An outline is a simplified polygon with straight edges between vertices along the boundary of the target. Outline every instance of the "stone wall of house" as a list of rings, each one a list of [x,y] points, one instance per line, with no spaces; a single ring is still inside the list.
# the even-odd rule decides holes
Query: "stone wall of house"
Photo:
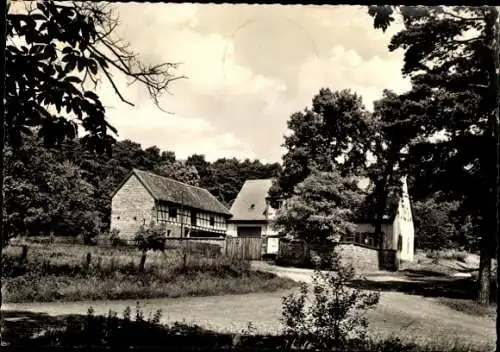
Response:
[[[339,248],[342,260],[349,263],[353,266],[357,273],[370,272],[377,271],[379,268],[379,257],[378,250],[371,248],[365,247],[361,245],[349,244],[339,244],[338,247]]]
[[[153,218],[154,206],[154,199],[134,174],[132,175],[116,194],[112,199],[111,222],[111,229],[115,229],[119,230],[119,237],[126,240],[133,240],[137,231],[142,224],[149,224]]]

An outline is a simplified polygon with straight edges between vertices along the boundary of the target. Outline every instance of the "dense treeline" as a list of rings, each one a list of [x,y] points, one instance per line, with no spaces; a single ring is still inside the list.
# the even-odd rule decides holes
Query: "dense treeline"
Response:
[[[6,171],[5,186],[6,208],[6,229],[10,237],[18,235],[35,235],[76,236],[81,235],[85,238],[91,238],[101,232],[109,230],[110,195],[133,168],[151,171],[190,184],[206,188],[228,207],[246,179],[267,178],[274,177],[280,170],[280,164],[264,164],[257,160],[253,161],[221,158],[213,162],[206,161],[203,155],[192,155],[186,160],[178,160],[173,151],[162,151],[155,146],[143,149],[140,144],[128,140],[120,141],[115,144],[111,155],[96,155],[89,152],[79,140],[67,141],[59,148],[48,148],[38,139],[31,137],[17,150],[7,149],[5,161]]]

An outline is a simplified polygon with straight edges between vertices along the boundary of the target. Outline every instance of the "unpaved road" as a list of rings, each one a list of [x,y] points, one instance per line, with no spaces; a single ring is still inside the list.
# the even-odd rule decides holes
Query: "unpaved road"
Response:
[[[370,330],[376,334],[386,336],[395,334],[425,339],[460,339],[468,343],[493,343],[495,338],[495,327],[493,318],[473,316],[458,312],[438,303],[435,299],[396,292],[382,292],[379,306],[373,311],[369,312]],[[277,333],[280,328],[281,297],[293,291],[281,291],[270,293],[261,293],[204,297],[195,297],[172,299],[160,299],[140,300],[140,304],[146,314],[162,309],[164,322],[182,321],[194,323],[216,330],[237,332],[247,327],[249,322],[260,332]],[[97,314],[106,314],[110,309],[121,314],[128,305],[134,310],[137,300],[128,301],[110,301],[14,304],[3,304],[3,310],[28,311],[52,315],[85,314],[91,305]],[[310,281],[312,271],[304,269],[278,268],[264,263],[256,262],[252,264],[256,269],[274,272],[278,275],[288,277],[298,281]],[[370,275],[370,279],[389,280],[391,275]]]

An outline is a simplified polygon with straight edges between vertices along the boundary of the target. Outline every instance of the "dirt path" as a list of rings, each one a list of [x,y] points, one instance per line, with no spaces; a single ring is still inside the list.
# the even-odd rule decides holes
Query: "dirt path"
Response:
[[[458,338],[468,342],[482,343],[495,341],[495,327],[493,318],[471,316],[451,309],[436,302],[435,299],[395,292],[384,292],[375,311],[369,313],[371,331],[384,336],[395,334],[401,335],[401,331],[406,331],[405,335],[430,339],[447,337],[451,339]],[[291,291],[239,295],[229,295],[213,297],[196,297],[173,299],[161,299],[139,300],[146,314],[162,309],[164,322],[182,321],[196,323],[205,327],[220,331],[240,331],[248,326],[249,322],[261,332],[276,333],[280,328],[279,321],[282,297]],[[85,314],[91,305],[97,314],[105,314],[111,309],[121,314],[128,305],[135,311],[136,299],[129,301],[110,301],[58,303],[4,304],[3,311],[28,311],[53,315],[76,314]],[[274,272],[278,275],[288,277],[298,281],[309,281],[311,277],[311,270],[278,268],[262,263],[252,263],[256,269]],[[378,280],[389,279],[381,275],[377,275]]]
[[[372,331],[383,336],[394,334],[400,335],[402,330],[406,331],[405,335],[419,337],[425,340],[432,339],[441,339],[445,337],[452,339],[457,338],[479,343],[494,343],[496,336],[494,318],[473,316],[452,309],[441,304],[434,298],[425,297],[397,292],[382,292],[379,303],[376,309],[368,313]],[[290,278],[296,281],[311,282],[312,270],[306,269],[277,267],[263,262],[252,262],[254,269],[272,272],[279,276]],[[378,281],[406,280],[390,272],[374,272],[365,274],[369,280]]]

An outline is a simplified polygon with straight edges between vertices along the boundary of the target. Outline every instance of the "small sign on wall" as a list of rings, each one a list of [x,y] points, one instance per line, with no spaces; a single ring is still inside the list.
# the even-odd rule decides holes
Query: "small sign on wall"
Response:
[[[267,240],[267,254],[278,254],[279,248],[279,238],[275,237],[268,237]]]

